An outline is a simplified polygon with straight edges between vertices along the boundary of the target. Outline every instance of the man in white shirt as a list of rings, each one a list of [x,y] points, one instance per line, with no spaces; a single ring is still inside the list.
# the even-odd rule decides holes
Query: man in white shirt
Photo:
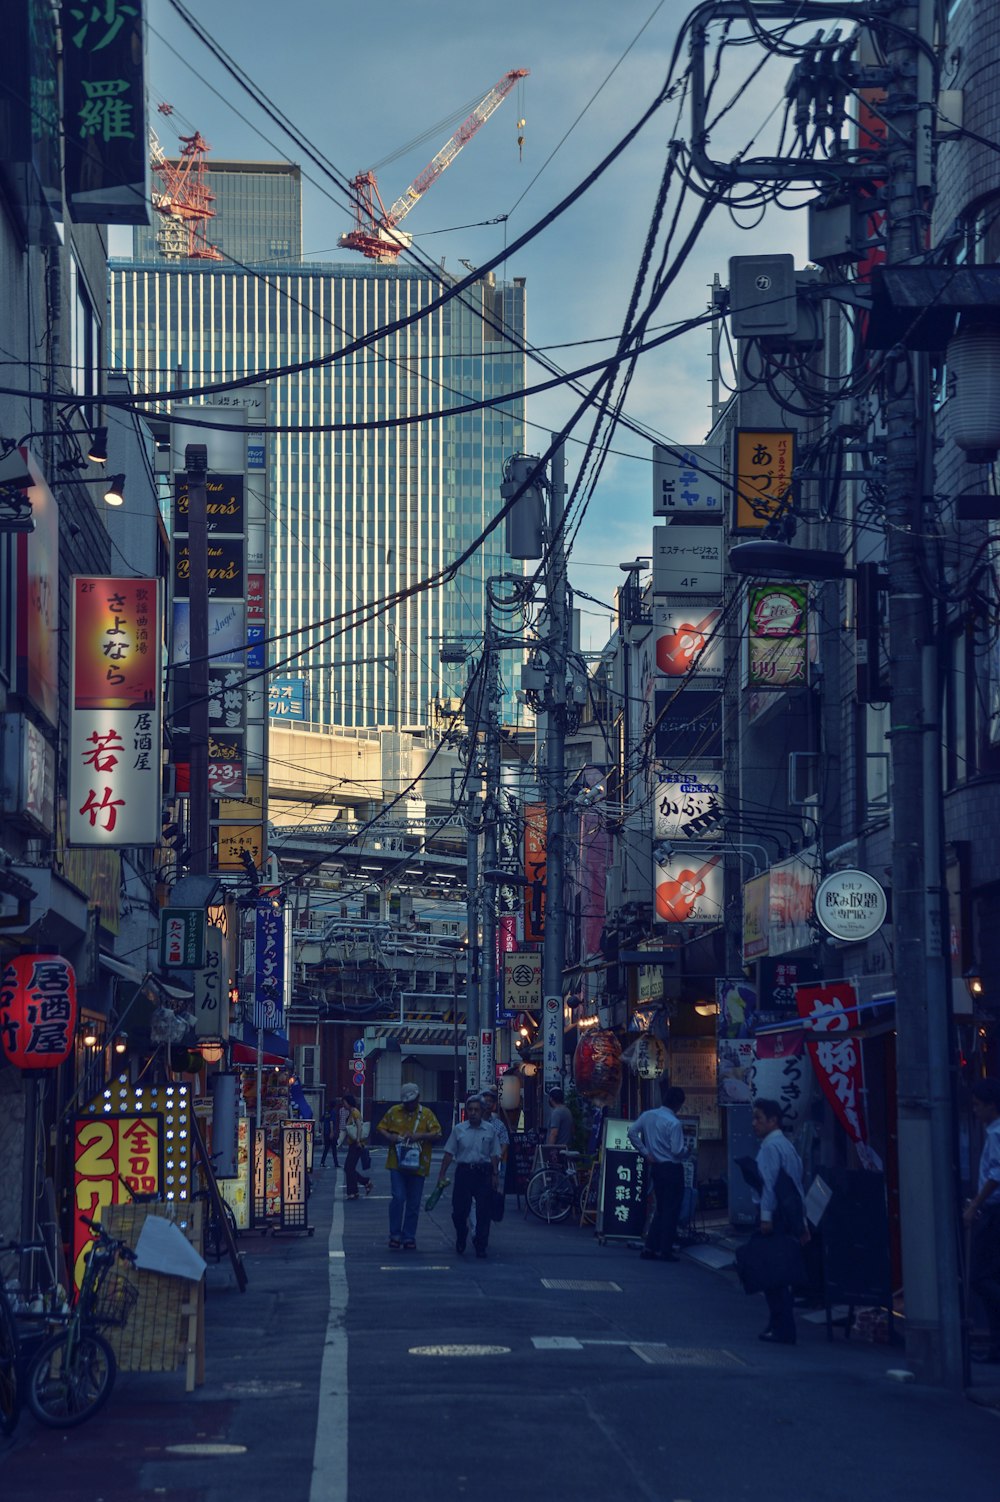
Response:
[[[980,1158],[977,1193],[964,1210],[963,1221],[971,1230],[969,1283],[982,1303],[987,1315],[989,1330],[989,1343],[986,1351],[973,1353],[971,1359],[977,1362],[1000,1363],[1000,1079],[984,1078],[972,1086],[973,1115],[984,1128],[984,1139]]]
[[[478,1095],[469,1098],[466,1104],[466,1119],[455,1125],[445,1145],[438,1182],[442,1183],[453,1160],[456,1164],[452,1200],[452,1218],[456,1233],[456,1251],[462,1255],[466,1249],[469,1213],[474,1201],[476,1208],[476,1223],[474,1243],[477,1258],[486,1259],[492,1212],[492,1195],[499,1185],[500,1144],[495,1128],[484,1123],[482,1117],[482,1103]]]
[[[804,1215],[803,1170],[800,1156],[781,1129],[782,1106],[775,1100],[758,1096],[750,1120],[760,1144],[756,1162],[762,1183],[760,1194],[760,1231],[763,1236],[780,1235],[792,1236],[798,1242],[807,1233]],[[759,1337],[763,1342],[775,1344],[795,1344],[797,1336],[791,1283],[785,1282],[763,1289],[770,1316],[769,1324]]]
[[[645,1260],[678,1261],[673,1249],[684,1191],[684,1174],[683,1163],[685,1152],[683,1129],[676,1113],[684,1103],[686,1093],[678,1087],[661,1088],[661,1106],[644,1112],[626,1129],[629,1140],[649,1163],[655,1196],[655,1212],[648,1229],[645,1246],[639,1256]]]

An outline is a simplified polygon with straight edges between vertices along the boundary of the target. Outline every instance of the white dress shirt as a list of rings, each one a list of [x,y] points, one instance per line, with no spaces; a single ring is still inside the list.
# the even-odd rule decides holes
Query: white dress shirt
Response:
[[[682,1163],[685,1156],[683,1127],[675,1114],[666,1105],[643,1112],[627,1129],[628,1139],[644,1157],[648,1158],[654,1163]]]

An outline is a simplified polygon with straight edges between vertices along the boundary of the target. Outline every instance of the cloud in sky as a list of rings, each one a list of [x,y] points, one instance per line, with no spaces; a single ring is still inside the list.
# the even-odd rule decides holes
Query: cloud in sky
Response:
[[[406,223],[424,254],[456,271],[463,257],[478,266],[503,250],[584,178],[648,105],[662,85],[680,24],[676,5],[647,0],[551,2],[509,0],[502,8],[469,6],[466,0],[433,0],[422,6],[390,0],[371,6],[331,6],[328,0],[290,0],[280,9],[259,0],[199,0],[192,12],[217,42],[346,178],[411,142],[431,124],[480,96],[509,68],[528,67],[531,72],[412,213]],[[627,307],[670,141],[689,132],[688,113],[668,102],[598,185],[497,273],[527,278],[529,338],[542,347],[616,336]],[[300,160],[307,177],[320,177],[199,42],[168,0],[150,0],[150,105],[169,100],[183,129],[199,128],[220,158]],[[651,446],[621,429],[573,550],[582,567],[570,573],[580,587],[607,600],[620,580],[616,562],[650,552]],[[701,328],[642,358],[629,391],[627,413],[666,437],[697,442],[709,427],[709,332]],[[714,271],[726,280],[729,255],[792,249],[801,265],[805,215],[772,213],[751,232],[719,209],[652,323],[663,325],[704,310]],[[756,81],[713,136],[712,151],[724,160],[763,128],[791,65],[786,59]],[[346,201],[335,186],[304,183],[304,245],[321,260],[342,259],[336,240],[351,223]],[[383,200],[392,202],[447,138],[449,127],[379,169]],[[561,426],[577,402],[569,391],[532,399],[529,447],[544,448],[546,431]],[[554,350],[554,357],[568,369],[598,357],[611,343]],[[167,153],[176,148],[171,125],[152,114]],[[581,448],[571,441],[566,452],[571,481]],[[517,150],[518,116],[525,118],[523,160]],[[760,57],[748,49],[736,66],[744,70]],[[719,97],[724,101],[736,75],[723,79]],[[682,229],[696,205],[693,199],[681,218]],[[504,224],[478,224],[505,214]]]

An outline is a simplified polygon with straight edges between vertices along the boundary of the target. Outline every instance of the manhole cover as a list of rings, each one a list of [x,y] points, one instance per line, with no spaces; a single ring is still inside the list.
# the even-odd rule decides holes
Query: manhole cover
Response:
[[[542,1278],[541,1282],[543,1287],[554,1290],[609,1292],[622,1292],[621,1286],[612,1281],[577,1279],[550,1279]]]
[[[470,1345],[442,1344],[410,1348],[409,1354],[417,1356],[434,1357],[484,1357],[510,1353],[510,1347],[495,1345]]]
[[[182,1456],[210,1457],[239,1455],[247,1452],[247,1447],[235,1444],[208,1442],[192,1442],[165,1446],[165,1453]]]
[[[699,1367],[734,1365],[745,1366],[744,1362],[726,1350],[707,1348],[678,1348],[666,1346],[632,1344],[630,1348],[636,1355],[649,1364],[658,1364],[674,1366]]]

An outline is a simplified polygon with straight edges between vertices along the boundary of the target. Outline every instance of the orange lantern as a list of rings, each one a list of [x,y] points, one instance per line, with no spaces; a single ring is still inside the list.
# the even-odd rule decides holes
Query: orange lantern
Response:
[[[59,955],[23,954],[7,962],[0,979],[0,1037],[5,1055],[12,1064],[23,1069],[55,1068],[72,1052],[77,1018],[76,982],[73,967]]]
[[[622,1052],[617,1037],[609,1031],[595,1029],[585,1033],[578,1044],[574,1056],[574,1079],[578,1094],[600,1107],[613,1105],[618,1098],[622,1080]]]

